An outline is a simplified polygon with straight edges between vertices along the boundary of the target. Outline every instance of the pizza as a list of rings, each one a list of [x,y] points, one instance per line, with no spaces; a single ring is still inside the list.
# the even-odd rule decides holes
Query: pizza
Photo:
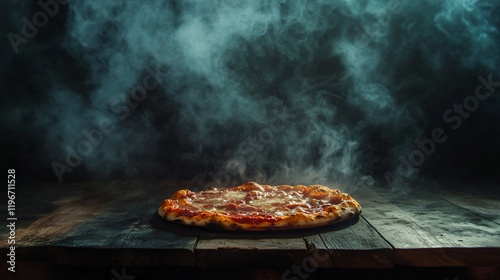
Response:
[[[267,230],[298,229],[323,226],[333,224],[359,215],[362,210],[361,205],[349,195],[338,190],[334,190],[322,185],[298,185],[294,186],[286,185],[271,186],[258,184],[252,181],[239,186],[230,188],[213,188],[196,192],[185,189],[176,191],[169,199],[165,199],[158,210],[159,215],[166,220],[192,226],[216,228],[230,230],[256,231]]]

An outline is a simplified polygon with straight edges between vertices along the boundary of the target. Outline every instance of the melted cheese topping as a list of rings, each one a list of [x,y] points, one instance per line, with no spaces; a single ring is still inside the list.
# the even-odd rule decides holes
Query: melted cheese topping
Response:
[[[186,203],[180,203],[180,208],[206,211],[229,215],[267,215],[288,216],[299,212],[306,213],[314,213],[322,210],[327,206],[335,204],[337,200],[332,197],[332,192],[323,190],[315,193],[314,197],[310,196],[314,193],[307,193],[307,187],[300,190],[283,190],[278,187],[266,187],[265,190],[262,186],[258,185],[251,188],[241,189],[217,189],[198,192],[189,192],[184,199]]]

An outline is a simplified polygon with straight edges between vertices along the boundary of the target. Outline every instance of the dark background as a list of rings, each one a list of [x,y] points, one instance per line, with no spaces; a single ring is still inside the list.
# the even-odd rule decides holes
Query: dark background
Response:
[[[480,83],[478,76],[500,82],[499,20],[500,4],[494,0],[466,1],[248,1],[173,1],[161,0],[116,2],[117,1],[71,1],[68,5],[48,0],[53,17],[35,1],[2,1],[0,34],[2,38],[0,72],[1,156],[3,168],[16,168],[19,180],[30,182],[61,181],[68,182],[125,179],[190,179],[222,185],[250,180],[273,183],[292,183],[371,182],[372,177],[383,186],[388,181],[399,184],[413,185],[430,180],[496,182],[500,179],[499,171],[500,108],[498,87],[465,118],[455,111],[448,114],[454,121],[444,119],[443,114],[473,94]],[[112,124],[112,131],[102,137],[74,167],[68,166],[67,155],[88,139],[82,131],[96,129],[105,120]],[[429,138],[435,128],[443,128],[448,140],[439,144],[412,169],[403,163],[410,155],[419,153],[414,141]],[[30,23],[41,10],[44,14],[38,20],[37,34],[14,47],[12,36],[23,36],[24,16]],[[143,100],[134,100],[134,90],[154,71],[164,74],[153,89],[147,91]],[[289,115],[284,122],[275,113],[284,111]]]

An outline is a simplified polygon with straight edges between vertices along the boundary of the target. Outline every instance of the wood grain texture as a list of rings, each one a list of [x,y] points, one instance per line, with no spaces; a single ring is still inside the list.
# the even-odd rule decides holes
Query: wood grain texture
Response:
[[[16,216],[18,220],[16,222],[16,245],[22,247],[31,247],[49,245],[56,240],[73,229],[89,216],[93,215],[95,212],[108,202],[109,196],[105,194],[98,196],[93,195],[96,189],[92,184],[76,184],[60,185],[60,184],[36,186],[36,191],[28,191],[32,188],[17,188],[20,190],[16,194]]]
[[[426,266],[444,266],[481,265],[485,266],[498,264],[498,257],[494,257],[490,252],[494,251],[499,252],[500,242],[500,228],[493,222],[456,206],[429,191],[419,192],[413,192],[405,196],[401,196],[388,193],[383,196],[370,189],[366,188],[358,198],[364,209],[363,215],[367,220],[394,248],[395,255],[394,264],[399,265]]]
[[[440,193],[440,195],[443,199],[456,206],[462,208],[491,221],[497,223],[495,224],[500,225],[500,197],[497,195],[489,195],[480,193],[478,194],[474,194],[467,192],[449,192],[447,193]]]
[[[328,253],[331,257],[332,265],[339,268],[387,268],[393,266],[393,255],[392,248],[373,227],[369,225],[363,217],[359,217],[354,219],[348,220],[340,224],[332,226],[328,232],[319,234],[320,239],[314,238],[312,239],[306,238],[307,242],[311,244],[314,249],[319,251],[318,254]]]
[[[200,234],[196,248],[196,261],[198,266],[205,268],[223,267],[229,265],[233,267],[289,267],[292,263],[300,262],[309,255],[303,236],[316,233],[309,231],[282,231],[260,232],[236,232],[209,230],[204,229]]]
[[[194,249],[200,229],[186,227],[166,222],[157,215],[156,211],[165,195],[165,190],[171,186],[156,186],[152,183],[135,182],[131,184],[122,184],[111,189],[116,192],[112,194],[115,199],[111,201],[96,214],[82,223],[75,229],[53,244],[58,247],[52,251],[58,253],[58,259],[62,260],[66,258],[68,263],[74,262],[71,256],[79,254],[64,254],[68,249],[62,247],[80,248],[113,249],[107,251],[114,252],[109,259],[118,263],[132,265],[156,264],[161,265],[194,265]],[[92,257],[87,260],[94,262]]]
[[[497,266],[500,254],[500,198],[479,193],[430,189],[414,190],[404,195],[388,193],[383,189],[360,187],[351,194],[364,206],[361,217],[330,226],[315,229],[262,232],[231,232],[197,228],[179,225],[165,221],[157,215],[156,211],[162,200],[180,188],[189,188],[189,182],[174,183],[166,181],[147,182],[141,181],[115,182],[105,183],[67,184],[38,185],[27,188],[20,187],[16,196],[17,236],[19,262],[79,265],[169,265],[208,268],[241,267],[245,268],[260,267],[289,269],[291,265],[346,268],[384,268],[401,265],[420,267],[449,266]],[[8,253],[5,241],[0,246],[0,254]],[[6,233],[2,232],[2,239],[6,239]]]

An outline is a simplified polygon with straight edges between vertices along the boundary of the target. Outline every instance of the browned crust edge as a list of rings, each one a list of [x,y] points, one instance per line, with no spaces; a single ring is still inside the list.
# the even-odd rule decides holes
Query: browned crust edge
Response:
[[[200,213],[191,217],[183,216],[177,212],[176,199],[184,196],[184,192],[189,192],[189,190],[181,190],[174,193],[170,199],[165,199],[158,210],[158,214],[167,221],[193,226],[228,230],[247,231],[264,231],[277,230],[300,229],[325,226],[341,222],[361,214],[362,210],[360,204],[349,195],[338,190],[333,190],[321,185],[317,185],[305,186],[301,185],[295,186],[281,185],[277,186],[261,185],[266,188],[315,188],[328,191],[342,199],[340,203],[325,207],[322,212],[311,214],[298,213],[293,215],[285,216],[280,220],[276,222],[270,222],[266,221],[254,224],[246,223],[242,223],[234,220],[228,215],[200,210]],[[225,190],[241,190],[248,191],[248,184],[254,183],[252,182],[233,188],[225,188]]]

